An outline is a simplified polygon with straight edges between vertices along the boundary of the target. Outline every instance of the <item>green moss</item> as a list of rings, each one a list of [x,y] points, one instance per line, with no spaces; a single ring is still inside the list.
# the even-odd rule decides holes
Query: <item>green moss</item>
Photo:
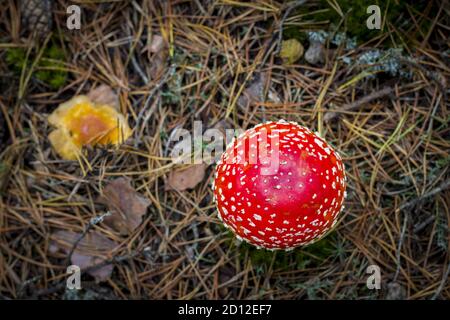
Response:
[[[448,157],[441,158],[436,161],[436,167],[440,169],[440,168],[444,168],[450,166],[450,156],[446,156]]]
[[[10,48],[6,50],[6,62],[11,68],[14,72],[21,72],[21,70],[25,67],[26,63],[26,52],[24,49],[20,48]]]
[[[64,67],[65,55],[63,50],[56,43],[52,42],[45,49],[40,59],[37,63],[33,76],[38,80],[53,89],[56,90],[62,87],[66,82],[68,74]],[[12,71],[18,74],[20,74],[24,68],[30,68],[36,56],[36,52],[32,51],[27,60],[26,48],[11,48],[6,51],[6,62]]]
[[[300,269],[317,266],[331,256],[335,256],[337,251],[336,240],[336,236],[335,232],[331,232],[329,235],[315,243],[305,247],[300,247],[291,251],[271,251],[263,249],[259,249],[245,242],[239,247],[240,253],[242,258],[247,254],[255,267],[269,267],[273,260],[273,267],[276,269],[280,269],[284,270],[293,268]]]
[[[328,0],[320,0],[315,5],[307,7],[303,6],[297,10],[297,14],[305,15],[304,19],[319,22],[326,21],[333,27],[340,26],[340,30],[345,31],[349,37],[355,37],[358,43],[363,43],[387,31],[385,30],[367,29],[366,21],[370,15],[366,12],[369,5],[378,5],[380,8],[382,21],[386,20],[396,28],[405,30],[414,25],[409,16],[407,8],[414,12],[423,12],[427,5],[427,1],[411,1],[389,0],[385,1],[379,0],[374,0],[370,2],[363,0],[339,0],[338,4],[345,18],[343,22],[341,16],[330,4]],[[393,35],[399,43],[412,39],[419,35],[418,30],[414,29],[418,33],[412,35],[406,39],[400,39],[397,34]],[[430,22],[426,19],[422,19],[419,26],[423,32],[427,30],[427,26]],[[299,36],[300,31],[296,31],[286,30],[285,32],[293,37]],[[310,14],[313,10],[316,13]]]
[[[308,38],[307,34],[299,29],[298,27],[288,27],[283,30],[283,39],[287,40],[290,39],[295,39],[299,41],[300,43],[305,44]]]
[[[299,267],[301,266],[304,267],[308,266],[311,264],[316,265],[321,263],[328,258],[335,255],[337,249],[336,242],[336,232],[332,232],[324,238],[315,243],[308,246],[303,249],[298,249],[298,252],[296,254],[296,262]]]
[[[49,85],[54,89],[57,89],[61,87],[65,84],[67,77],[67,73],[64,69],[63,61],[65,60],[65,56],[63,50],[59,47],[53,44],[45,50],[40,62],[39,63],[39,68],[51,68],[51,70],[41,70],[36,72],[36,77],[41,81]]]

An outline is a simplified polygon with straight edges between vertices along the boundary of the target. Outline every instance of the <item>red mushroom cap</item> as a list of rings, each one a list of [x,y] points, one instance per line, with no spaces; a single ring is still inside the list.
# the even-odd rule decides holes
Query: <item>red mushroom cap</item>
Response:
[[[343,203],[346,193],[346,177],[342,160],[338,153],[322,139],[308,129],[295,123],[282,120],[278,122],[270,122],[258,125],[246,131],[230,143],[217,164],[213,188],[215,201],[217,205],[219,217],[226,227],[230,228],[239,238],[259,247],[270,249],[290,249],[317,241],[335,225],[338,215],[343,208]]]

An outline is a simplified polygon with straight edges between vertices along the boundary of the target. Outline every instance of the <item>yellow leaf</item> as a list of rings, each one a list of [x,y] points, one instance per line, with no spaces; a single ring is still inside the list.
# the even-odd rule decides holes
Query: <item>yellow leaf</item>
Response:
[[[97,104],[93,102],[87,97],[82,95],[75,97],[59,106],[48,118],[49,123],[57,128],[49,134],[49,139],[56,152],[63,158],[69,160],[75,160],[80,156],[83,146],[89,145],[93,146],[97,144],[104,145],[110,144],[117,145],[121,144],[131,135],[131,131],[123,115],[118,112],[114,107],[107,104]]]

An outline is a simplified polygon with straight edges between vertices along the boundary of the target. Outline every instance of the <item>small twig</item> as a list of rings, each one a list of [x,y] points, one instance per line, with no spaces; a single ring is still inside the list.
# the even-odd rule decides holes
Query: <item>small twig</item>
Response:
[[[407,202],[400,206],[397,210],[398,211],[402,210],[411,206],[413,206],[419,203],[426,198],[433,196],[437,194],[450,187],[450,179],[448,179],[440,184],[439,186],[413,200]]]
[[[373,100],[378,99],[391,94],[393,93],[393,88],[389,87],[386,87],[378,91],[376,91],[357,100],[352,103],[342,106],[339,111],[331,111],[327,112],[324,116],[324,121],[327,122],[337,117],[338,117],[339,113],[349,111],[360,108],[368,103]]]
[[[276,48],[274,54],[278,54],[280,52],[283,35],[283,27],[286,20],[292,11],[293,10],[307,1],[305,0],[300,0],[298,1],[294,1],[288,4],[282,17],[278,25],[278,32],[274,33],[269,42],[267,46],[267,50],[260,64],[260,70],[264,67],[273,49]],[[276,42],[275,40],[276,37]]]
[[[291,3],[289,3],[281,20],[279,24],[278,38],[277,41],[277,48],[275,52],[275,54],[276,54],[280,53],[283,34],[283,27],[285,23],[285,22],[292,11],[299,6],[304,4],[307,0],[297,0],[299,1],[294,1]]]
[[[22,297],[25,291],[25,290],[29,285],[34,283],[38,281],[39,280],[41,280],[43,276],[42,275],[39,275],[35,276],[30,279],[26,280],[23,282],[21,284],[18,291],[18,297]]]
[[[400,237],[397,249],[396,256],[397,266],[396,271],[394,276],[393,281],[396,282],[398,275],[400,271],[401,265],[401,249],[403,245],[405,235],[406,231],[406,228],[408,220],[408,216],[406,213],[404,216],[404,220]]]
[[[154,95],[172,76],[175,72],[176,65],[172,64],[168,69],[161,79],[155,84],[153,88],[149,91],[148,96],[144,105],[141,109],[138,115],[136,120],[135,141],[135,148],[138,144],[138,136],[141,131],[141,124],[143,118],[148,120],[153,110],[147,110],[149,104]]]
[[[133,55],[132,54],[131,59],[132,64],[136,71],[144,82],[146,84],[148,84],[149,80],[149,79],[146,74],[145,74],[137,61],[136,57]]]
[[[439,88],[445,99],[447,98],[447,93],[446,89],[445,84],[443,84],[445,78],[439,73],[436,70],[432,71],[429,70],[419,62],[412,59],[405,58],[401,57],[398,58],[404,63],[417,68],[425,74],[425,76],[429,77]],[[440,79],[435,75],[441,75],[441,79]]]
[[[130,40],[130,48],[131,62],[134,68],[144,83],[147,84],[149,83],[149,78],[145,72],[142,69],[139,63],[136,58],[135,53],[135,46]],[[133,38],[133,37],[130,31],[130,27],[128,26],[127,31],[128,35],[132,40]]]
[[[316,101],[316,103],[314,107],[315,113],[317,112],[318,130],[320,136],[323,137],[323,120],[322,103],[329,88],[335,76],[338,65],[338,64],[337,60],[334,64],[333,68],[330,75],[327,79],[321,90],[321,91]]]
[[[421,231],[425,228],[431,223],[435,220],[436,217],[434,215],[429,217],[426,220],[419,224],[416,224],[413,229],[414,233],[417,233]]]
[[[141,254],[151,249],[146,247],[139,251],[134,251],[129,254],[124,255],[115,257],[84,269],[81,271],[86,273],[92,271],[94,271],[98,269],[114,263],[119,263],[125,260],[131,259],[136,257]],[[66,282],[62,281],[53,286],[49,288],[40,290],[34,293],[33,297],[36,298],[40,296],[44,296],[50,294],[55,293],[61,290],[67,286]],[[93,218],[92,220],[97,218]],[[99,218],[101,217],[96,217]]]
[[[206,16],[210,15],[208,13],[202,5],[200,1],[198,0],[194,0],[194,2],[195,2],[197,6],[204,15]]]
[[[120,263],[120,262],[134,258],[150,249],[146,246],[145,248],[139,251],[134,251],[129,254],[114,257],[110,259],[97,264],[84,269],[82,271],[86,273],[97,270],[111,264],[116,263]]]
[[[429,118],[429,122],[427,132],[427,136],[430,137],[430,134],[433,128],[434,119],[439,105],[442,97],[442,94],[439,94],[437,97],[435,104],[432,110],[431,114]]]
[[[91,218],[87,227],[86,228],[73,244],[69,253],[66,260],[67,260],[67,264],[69,264],[76,249],[79,244],[93,227],[99,223],[103,221],[104,218],[111,215],[110,211],[105,213],[105,214],[95,217]]]
[[[439,296],[442,291],[447,280],[449,279],[450,275],[450,261],[449,264],[447,266],[447,270],[444,275],[438,288],[435,293],[431,299],[432,300],[436,300]]]

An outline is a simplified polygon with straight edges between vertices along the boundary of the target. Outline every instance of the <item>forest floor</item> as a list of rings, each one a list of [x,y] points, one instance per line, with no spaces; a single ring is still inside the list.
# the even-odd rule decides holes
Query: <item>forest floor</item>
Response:
[[[369,15],[361,1],[209,1],[81,1],[81,30],[67,30],[67,1],[54,1],[52,9],[41,14],[50,28],[33,28],[16,1],[6,0],[0,6],[0,299],[409,299],[450,299],[450,140],[448,90],[450,68],[448,1],[387,1],[381,7],[381,30],[369,30],[365,24]],[[348,180],[346,205],[333,232],[317,243],[288,252],[259,250],[239,241],[220,223],[214,206],[211,187],[214,165],[200,165],[182,170],[170,160],[171,135],[176,128],[192,130],[194,120],[201,120],[204,128],[249,128],[261,122],[280,119],[295,121],[318,132],[343,155]],[[48,135],[54,129],[47,118],[61,104],[80,94],[94,94],[97,87],[113,97],[134,132],[120,147],[89,147],[81,161],[63,160],[50,145]],[[126,230],[104,220],[109,208],[108,197],[140,199],[143,207],[132,210],[139,222]],[[67,267],[75,262],[82,264],[82,291],[66,289]],[[301,44],[305,52],[288,61],[280,57],[283,41],[291,39]],[[370,264],[381,268],[381,290],[369,289],[366,283]],[[181,179],[190,186],[172,187]]]

